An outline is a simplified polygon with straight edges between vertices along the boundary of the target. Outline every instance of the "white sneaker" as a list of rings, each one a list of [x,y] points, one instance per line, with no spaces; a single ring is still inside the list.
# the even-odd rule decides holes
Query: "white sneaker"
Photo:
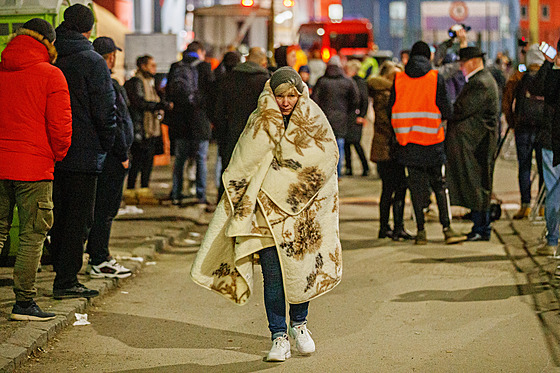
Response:
[[[283,336],[275,338],[273,341],[272,346],[267,356],[267,361],[272,361],[281,362],[291,357],[290,344],[288,338],[288,336],[284,334]]]
[[[295,339],[296,343],[296,347],[298,351],[302,354],[310,354],[315,352],[315,344],[311,336],[311,332],[306,328],[307,322],[302,323],[304,324],[297,325],[289,328],[289,334],[291,338]]]
[[[128,277],[132,274],[131,270],[117,263],[115,259],[111,259],[110,261],[106,261],[98,265],[91,265],[90,269],[88,265],[89,273],[91,278],[124,278]]]

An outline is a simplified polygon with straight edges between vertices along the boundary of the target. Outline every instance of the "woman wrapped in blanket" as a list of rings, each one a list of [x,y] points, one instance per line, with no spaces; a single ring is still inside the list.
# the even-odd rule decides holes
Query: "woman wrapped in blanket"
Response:
[[[315,351],[315,344],[307,327],[307,318],[309,301],[333,289],[340,281],[342,273],[342,253],[339,236],[338,189],[336,167],[339,155],[334,134],[323,112],[309,97],[308,89],[293,68],[285,67],[277,70],[268,82],[259,98],[258,107],[251,115],[234,151],[229,165],[223,175],[225,191],[213,217],[191,270],[191,276],[195,282],[222,295],[238,304],[244,304],[253,292],[253,268],[257,254],[263,271],[265,307],[273,343],[267,361],[283,361],[291,356],[288,334],[294,340],[299,353],[309,354]],[[286,301],[289,305],[289,329],[286,321]]]

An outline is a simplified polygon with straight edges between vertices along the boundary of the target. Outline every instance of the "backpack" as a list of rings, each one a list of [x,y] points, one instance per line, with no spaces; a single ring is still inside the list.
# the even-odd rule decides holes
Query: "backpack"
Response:
[[[181,60],[177,65],[171,76],[168,77],[167,94],[171,101],[180,105],[186,104],[192,106],[198,105],[200,101],[198,85],[198,71],[197,67],[202,61],[197,59],[197,60],[191,63],[187,63]]]
[[[515,123],[516,129],[527,128],[541,127],[545,119],[545,102],[543,96],[536,95],[531,92],[531,87],[535,85],[536,71],[531,71],[524,74],[517,87],[515,98],[516,100],[514,113],[515,115]]]

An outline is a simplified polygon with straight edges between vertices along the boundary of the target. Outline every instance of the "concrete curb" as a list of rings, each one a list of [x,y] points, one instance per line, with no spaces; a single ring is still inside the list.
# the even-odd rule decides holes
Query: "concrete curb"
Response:
[[[93,302],[85,298],[58,300],[56,305],[48,310],[57,314],[55,319],[45,322],[29,321],[16,330],[14,334],[0,345],[0,372],[12,372],[20,367],[33,354],[44,347],[61,331],[72,323],[75,317],[74,313],[84,313]],[[99,291],[100,295],[94,299],[100,299],[123,283],[133,278],[146,261],[153,260],[156,252],[160,252],[177,238],[171,236],[157,236],[133,249],[132,257],[140,257],[144,259],[143,263],[137,262],[126,263],[134,274],[126,279],[96,279],[85,282],[85,286]]]

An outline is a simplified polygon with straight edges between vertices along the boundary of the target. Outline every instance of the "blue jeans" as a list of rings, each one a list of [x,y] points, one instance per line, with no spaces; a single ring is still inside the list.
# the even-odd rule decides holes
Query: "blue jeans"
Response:
[[[173,184],[171,197],[174,199],[180,199],[182,196],[183,182],[184,166],[189,157],[194,157],[196,161],[196,197],[200,200],[206,200],[207,157],[209,144],[209,140],[198,140],[176,139],[175,142],[175,159],[173,171]]]
[[[532,166],[533,150],[535,151],[535,155],[539,172],[539,188],[542,184],[543,177],[542,174],[542,148],[536,139],[536,131],[515,131],[515,138],[518,163],[518,178],[521,197],[521,204],[531,204],[531,170]]]
[[[338,177],[340,178],[342,175],[342,162],[345,156],[344,145],[345,141],[344,138],[338,138],[336,139],[339,153],[339,158],[337,166]]]
[[[286,314],[286,304],[283,286],[283,281],[282,272],[276,247],[269,247],[258,251],[261,264],[264,282],[264,299],[269,327],[272,336],[272,340],[287,333]],[[301,324],[306,321],[308,310],[309,302],[297,304],[290,304],[289,310],[290,320],[292,325],[296,325]]]
[[[545,217],[547,229],[547,244],[554,246],[558,245],[559,235],[560,213],[560,165],[553,167],[553,151],[544,148],[542,151],[544,181],[547,193],[545,201]]]

